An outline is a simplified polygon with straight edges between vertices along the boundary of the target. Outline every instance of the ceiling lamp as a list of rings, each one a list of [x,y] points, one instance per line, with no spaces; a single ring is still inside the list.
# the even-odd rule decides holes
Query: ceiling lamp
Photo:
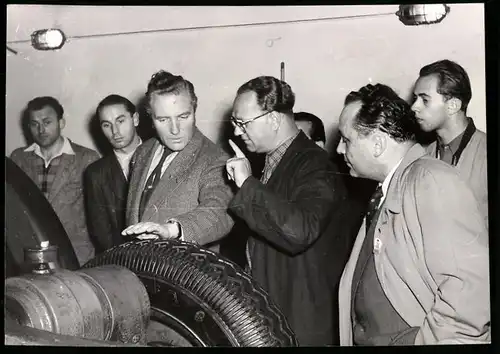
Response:
[[[66,37],[62,31],[58,29],[46,29],[42,30],[39,30],[32,33],[31,38],[31,42],[33,47],[38,50],[56,50],[61,48],[64,44],[66,40]]]
[[[414,5],[399,5],[399,11],[395,14],[400,18],[398,19],[406,25],[415,25],[432,24],[441,22],[446,16],[450,10],[449,6],[442,4],[418,4]]]

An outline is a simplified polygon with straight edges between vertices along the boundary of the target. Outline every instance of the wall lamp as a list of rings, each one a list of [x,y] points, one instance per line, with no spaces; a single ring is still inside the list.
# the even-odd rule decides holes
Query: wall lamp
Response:
[[[399,10],[396,14],[401,22],[406,25],[412,26],[417,25],[433,24],[441,22],[446,16],[450,12],[450,7],[444,4],[416,4],[412,5],[400,5]]]
[[[38,50],[56,50],[61,48],[64,44],[66,40],[66,37],[62,31],[58,29],[45,29],[41,30],[38,30],[32,33],[31,38],[31,43],[34,48]]]

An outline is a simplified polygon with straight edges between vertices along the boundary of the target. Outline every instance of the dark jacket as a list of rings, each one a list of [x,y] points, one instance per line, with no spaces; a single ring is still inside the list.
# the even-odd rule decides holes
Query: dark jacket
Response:
[[[85,202],[87,218],[87,223],[90,236],[94,242],[96,249],[96,253],[100,253],[125,241],[124,237],[120,235],[125,226],[125,212],[127,193],[127,182],[115,154],[111,153],[88,166],[84,174],[84,182]]]
[[[292,143],[271,176],[267,184],[263,184],[254,177],[249,177],[244,183],[229,205],[230,210],[246,223],[252,260],[252,276],[269,294],[285,315],[301,346],[328,345],[333,344],[333,334],[335,330],[333,322],[334,287],[332,283],[332,275],[329,269],[336,260],[334,239],[342,236],[330,225],[341,224],[340,215],[346,195],[342,177],[334,164],[329,161],[328,154],[308,138],[301,132]]]

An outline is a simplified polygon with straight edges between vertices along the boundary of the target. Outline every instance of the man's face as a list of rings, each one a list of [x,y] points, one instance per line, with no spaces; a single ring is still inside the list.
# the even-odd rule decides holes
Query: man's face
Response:
[[[240,136],[249,152],[265,153],[269,151],[274,141],[274,137],[272,129],[269,123],[269,116],[271,112],[267,113],[261,109],[257,102],[257,97],[255,92],[251,91],[247,91],[240,94],[236,97],[233,106],[232,116],[239,122],[243,123],[248,122],[243,129],[233,124],[235,136]],[[256,119],[252,121],[254,117],[260,117]]]
[[[58,139],[61,135],[61,131],[64,126],[64,119],[58,119],[56,111],[50,106],[46,106],[37,111],[30,112],[29,127],[34,140],[41,148],[50,148]]]
[[[422,76],[417,80],[414,89],[414,102],[411,108],[414,112],[418,123],[423,131],[428,132],[434,131],[442,127],[446,122],[448,117],[447,112],[447,104],[444,96],[438,93],[437,90],[439,81],[436,75]]]
[[[337,153],[343,155],[346,163],[350,169],[350,175],[354,177],[370,178],[373,173],[373,144],[369,136],[364,136],[358,133],[354,128],[352,124],[355,117],[361,106],[361,102],[353,102],[344,107],[340,116],[339,123],[339,131],[342,136],[337,148]]]
[[[173,151],[181,151],[189,142],[194,134],[195,124],[195,114],[190,95],[188,92],[180,92],[179,94],[171,93],[163,94],[159,95],[155,94],[151,97],[151,107],[154,126],[157,132],[159,138],[163,144]]]
[[[100,125],[104,134],[115,150],[125,149],[133,143],[137,136],[136,128],[139,123],[138,113],[131,114],[122,103],[102,107],[99,112]]]

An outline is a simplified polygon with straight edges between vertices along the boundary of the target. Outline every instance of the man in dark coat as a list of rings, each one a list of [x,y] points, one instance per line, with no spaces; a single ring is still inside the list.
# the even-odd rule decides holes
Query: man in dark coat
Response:
[[[96,110],[96,116],[99,120],[99,124],[103,133],[113,148],[113,152],[105,156],[88,166],[84,175],[84,187],[88,229],[96,248],[96,253],[100,253],[127,240],[121,235],[121,231],[126,227],[125,220],[125,212],[130,161],[137,147],[142,143],[137,131],[137,127],[139,123],[139,116],[135,106],[131,101],[122,96],[113,94],[106,97],[99,104]]]
[[[230,144],[237,156],[229,159],[226,168],[229,178],[235,182],[238,190],[228,207],[240,220],[245,222],[250,236],[247,246],[249,269],[253,277],[269,294],[285,315],[301,346],[320,346],[333,344],[333,323],[334,289],[329,271],[330,263],[335,261],[334,246],[331,242],[336,236],[324,232],[330,222],[340,222],[337,211],[341,210],[345,195],[344,186],[335,166],[330,162],[327,152],[319,147],[296,127],[293,116],[294,94],[288,84],[275,78],[263,76],[251,80],[240,87],[235,100],[231,119],[235,135],[241,138],[250,152],[266,153],[265,169],[260,180],[253,177],[249,162],[242,151],[230,140]]]

